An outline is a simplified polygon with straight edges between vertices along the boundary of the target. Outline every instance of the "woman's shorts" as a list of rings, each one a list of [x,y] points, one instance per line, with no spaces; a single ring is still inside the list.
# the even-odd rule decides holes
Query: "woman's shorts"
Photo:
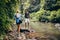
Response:
[[[21,20],[17,19],[16,20],[16,24],[21,24],[23,22]]]

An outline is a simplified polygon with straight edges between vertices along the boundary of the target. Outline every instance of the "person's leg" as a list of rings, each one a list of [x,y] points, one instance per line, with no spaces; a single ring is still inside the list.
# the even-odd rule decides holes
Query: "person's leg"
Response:
[[[20,24],[18,24],[17,33],[17,37],[19,40],[23,38],[22,37],[20,31],[21,27],[20,29]]]
[[[27,25],[25,21],[25,23],[25,30]]]
[[[20,35],[20,24],[16,25],[18,26],[17,30],[18,34],[19,37]]]
[[[29,18],[27,23],[28,25],[28,29],[30,29],[29,25],[31,24],[29,24],[30,22]]]
[[[20,25],[18,25],[18,33],[20,33]]]
[[[27,19],[25,19],[25,30],[27,26]]]
[[[28,24],[28,30],[30,28],[29,25],[29,21]]]

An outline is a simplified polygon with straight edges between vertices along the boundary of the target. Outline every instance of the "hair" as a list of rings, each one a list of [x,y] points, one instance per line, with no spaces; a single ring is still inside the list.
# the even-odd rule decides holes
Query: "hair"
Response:
[[[27,9],[25,9],[25,12],[29,12],[29,10]]]
[[[16,12],[19,13],[19,11]]]

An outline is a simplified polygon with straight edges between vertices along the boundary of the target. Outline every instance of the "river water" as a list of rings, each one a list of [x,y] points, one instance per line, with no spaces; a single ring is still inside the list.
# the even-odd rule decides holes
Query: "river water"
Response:
[[[52,40],[60,40],[60,35],[59,37],[60,33],[60,30],[58,26],[56,27],[54,23],[50,23],[38,22],[31,22],[31,26],[38,34],[39,32],[40,37],[43,36],[45,36],[46,38],[47,35],[51,37],[52,38],[54,39]]]

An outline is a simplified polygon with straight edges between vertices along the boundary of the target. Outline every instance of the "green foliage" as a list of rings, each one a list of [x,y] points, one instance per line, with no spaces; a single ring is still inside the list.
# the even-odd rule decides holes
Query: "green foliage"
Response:
[[[47,10],[51,10],[51,11],[60,9],[60,0],[46,0],[45,2],[44,9]]]
[[[60,22],[59,17],[60,19],[60,0],[40,0],[40,10],[36,12],[33,12],[31,15],[31,17],[35,20],[41,20],[42,19],[46,21],[47,20],[51,22],[53,21],[56,22]],[[46,13],[45,14],[45,12],[46,12]]]
[[[30,0],[30,4],[29,8],[28,8],[30,13],[34,12],[38,12],[36,11],[40,10],[40,0]]]
[[[33,20],[38,21],[39,19],[45,11],[45,10],[42,9],[42,10],[35,12],[30,15]]]
[[[1,34],[7,31],[8,31],[8,30],[10,26],[10,23],[13,21],[9,21],[13,19],[14,12],[15,12],[17,8],[16,8],[18,3],[19,6],[19,0],[0,0],[0,32]]]
[[[42,19],[43,18],[44,18],[46,22],[46,20],[52,22],[54,22],[52,21],[56,22],[60,22],[59,18],[60,20],[60,9],[56,11],[48,11],[41,9],[43,10],[40,10],[37,12],[32,13],[30,16],[31,16],[33,20],[37,21]],[[57,21],[55,21],[55,20],[56,20]]]

